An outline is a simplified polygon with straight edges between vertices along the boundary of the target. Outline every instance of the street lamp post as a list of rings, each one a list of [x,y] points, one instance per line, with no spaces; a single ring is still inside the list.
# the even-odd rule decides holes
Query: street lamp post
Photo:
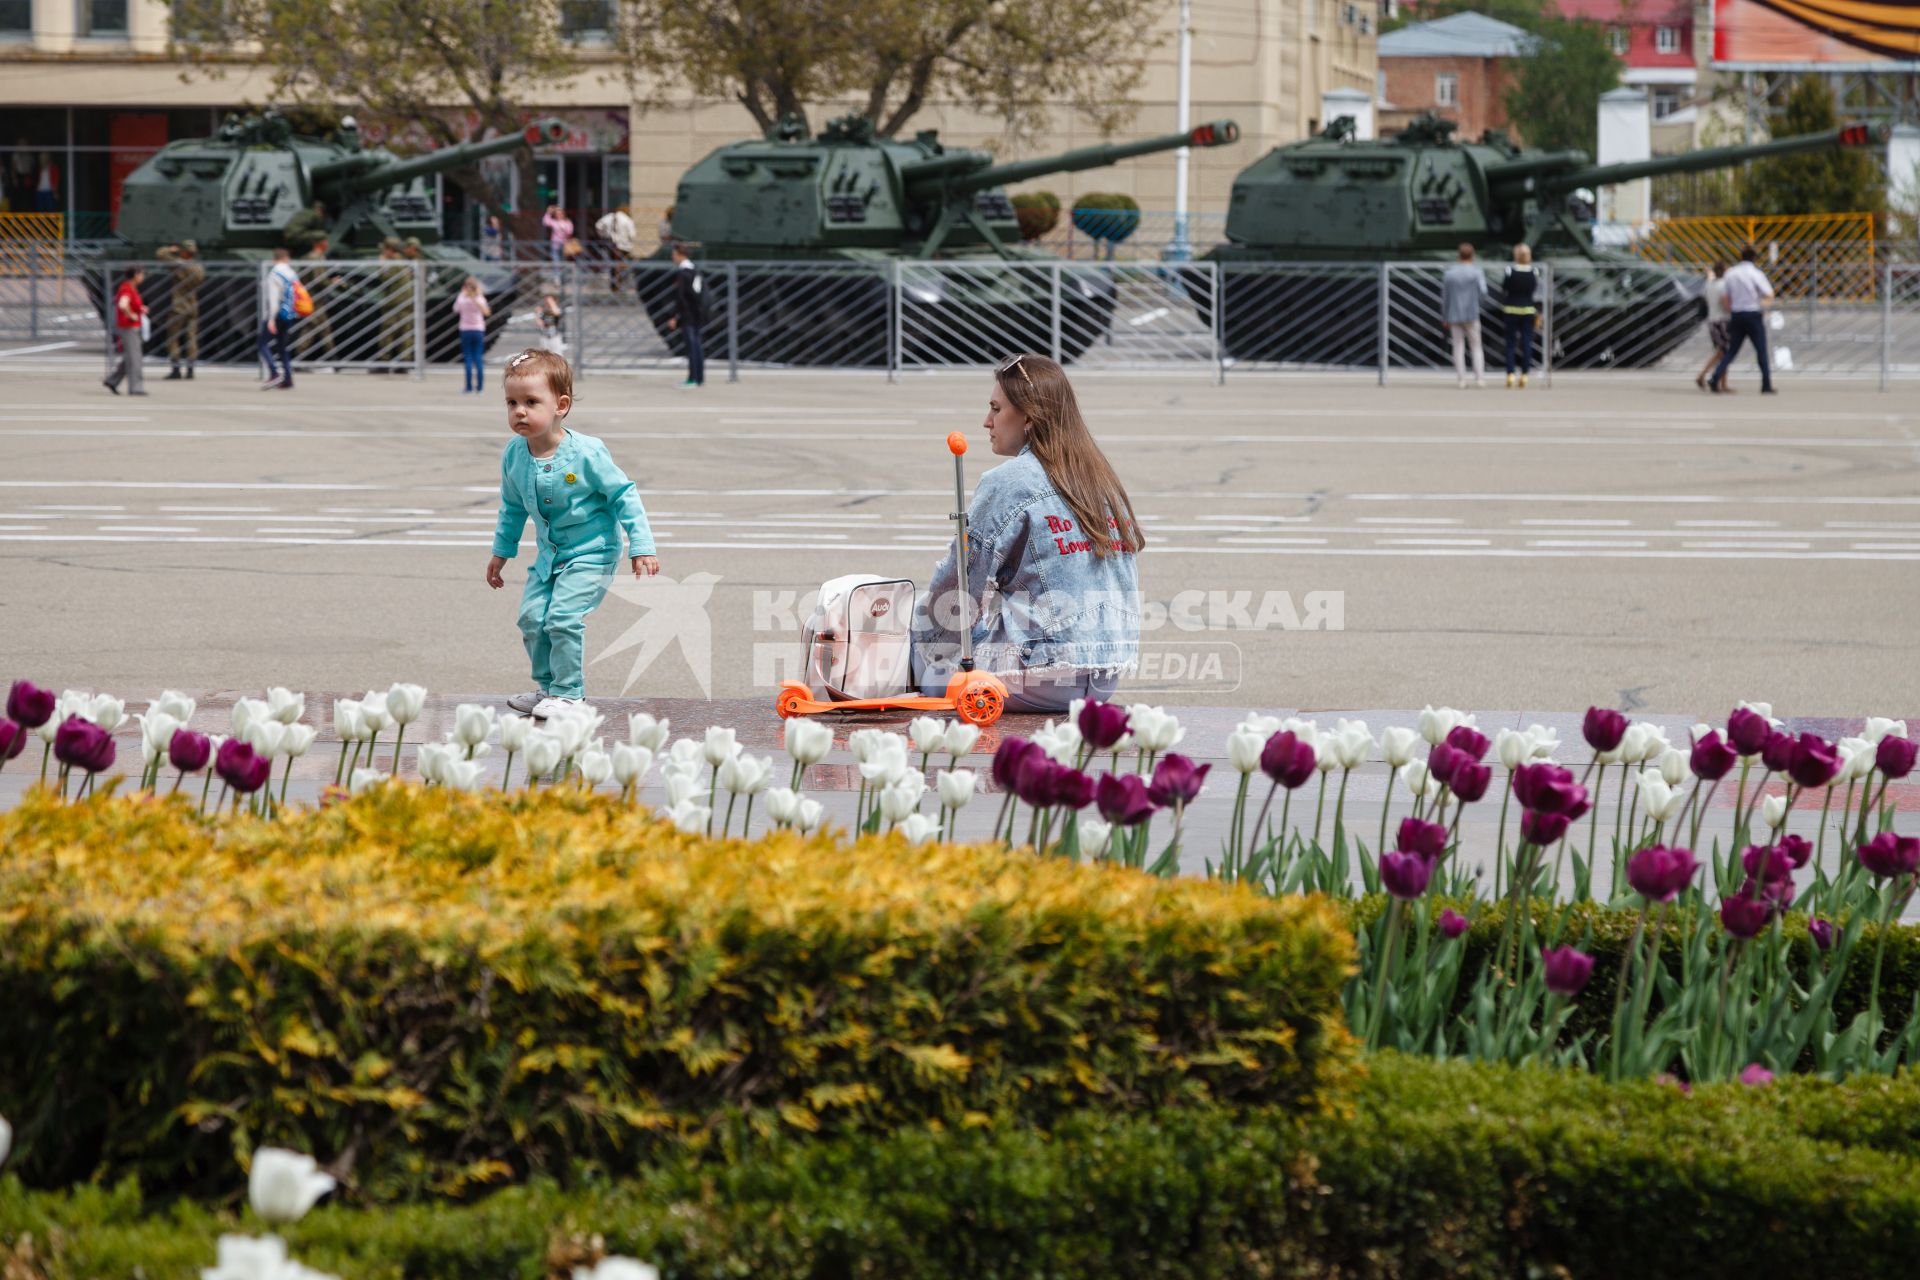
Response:
[[[1191,0],[1179,0],[1176,130],[1185,134],[1191,127]],[[1188,172],[1190,148],[1183,146],[1175,151],[1175,214],[1173,235],[1164,255],[1167,259],[1179,261],[1191,260],[1192,255],[1189,237],[1188,214]]]

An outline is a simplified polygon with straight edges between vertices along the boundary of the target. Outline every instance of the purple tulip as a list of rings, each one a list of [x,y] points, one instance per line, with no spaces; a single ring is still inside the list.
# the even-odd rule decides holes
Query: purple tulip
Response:
[[[1750,757],[1760,752],[1773,733],[1771,721],[1750,708],[1738,707],[1730,715],[1728,723],[1727,740],[1741,757]]]
[[[1206,774],[1210,771],[1211,763],[1197,765],[1189,757],[1176,753],[1169,753],[1156,766],[1152,780],[1148,787],[1148,795],[1155,803],[1163,807],[1183,806],[1191,801],[1200,793]]]
[[[1471,726],[1462,724],[1452,729],[1445,739],[1445,744],[1469,756],[1476,762],[1483,760],[1490,745],[1489,739]]]
[[[1571,821],[1564,815],[1525,809],[1522,814],[1520,826],[1523,837],[1531,844],[1544,848],[1558,841],[1566,834]]]
[[[1419,854],[1390,851],[1379,857],[1379,872],[1383,886],[1395,897],[1409,900],[1418,898],[1426,892],[1431,878],[1431,863]]]
[[[37,729],[49,721],[57,704],[56,696],[50,691],[40,688],[25,680],[17,680],[12,683],[7,700],[6,717],[29,729]]]
[[[1031,806],[1042,807],[1053,803],[1054,777],[1059,768],[1042,750],[1026,752],[1013,779],[1013,789],[1019,800]]]
[[[1109,773],[1103,775],[1095,786],[1094,801],[1104,819],[1115,825],[1131,827],[1151,817],[1156,807],[1148,795],[1146,784],[1136,775],[1117,775]]]
[[[1040,749],[1028,739],[1010,737],[1002,741],[997,749],[991,765],[991,776],[995,784],[1003,790],[1012,789],[1020,762],[1029,753]]]
[[[10,719],[0,718],[0,764],[17,757],[24,748],[29,731],[26,727]]]
[[[1300,740],[1293,731],[1281,731],[1270,736],[1262,750],[1260,766],[1264,774],[1273,782],[1290,790],[1297,789],[1313,777],[1316,771],[1317,756],[1314,747]]]
[[[1620,712],[1595,706],[1588,709],[1583,722],[1583,735],[1591,748],[1597,753],[1611,751],[1620,745],[1628,725],[1628,719]]]
[[[1834,778],[1840,767],[1839,755],[1834,745],[1811,733],[1803,733],[1798,739],[1788,766],[1789,775],[1802,787],[1813,788],[1825,786]]]
[[[1054,805],[1076,810],[1085,807],[1093,798],[1096,783],[1093,778],[1079,770],[1068,767],[1058,767],[1054,773],[1051,800]]]
[[[1443,910],[1438,919],[1438,928],[1443,937],[1449,940],[1458,939],[1470,926],[1470,920],[1449,908]]]
[[[1573,774],[1563,767],[1547,763],[1520,766],[1514,770],[1512,783],[1515,796],[1525,808],[1535,811],[1563,815],[1571,822],[1584,815],[1591,806],[1586,788],[1574,781]]]
[[[1720,919],[1727,933],[1738,940],[1755,938],[1765,927],[1772,913],[1772,905],[1750,892],[1754,886],[1750,884],[1737,893],[1723,899],[1720,908]]]
[[[1920,837],[1902,837],[1889,830],[1858,846],[1857,855],[1862,866],[1876,877],[1895,877],[1913,874],[1920,866]]]
[[[1655,845],[1641,850],[1628,862],[1627,879],[1632,888],[1650,902],[1669,902],[1690,885],[1699,865],[1692,852],[1686,848]]]
[[[1739,759],[1739,753],[1716,730],[1709,732],[1693,744],[1690,756],[1690,768],[1696,777],[1710,782],[1719,780],[1728,774]]]
[[[1749,845],[1741,854],[1742,865],[1749,878],[1768,885],[1784,880],[1790,883],[1794,868],[1791,857],[1785,850],[1773,846]]]
[[[1908,739],[1888,735],[1881,740],[1876,749],[1876,766],[1888,780],[1899,780],[1905,778],[1915,768],[1916,754],[1920,754],[1920,744]]]
[[[1105,751],[1116,745],[1128,730],[1129,714],[1126,709],[1108,702],[1088,701],[1081,709],[1077,722],[1083,742],[1095,752]]]
[[[220,778],[236,792],[243,795],[255,792],[268,781],[272,766],[271,758],[258,755],[251,746],[235,738],[223,743],[217,755],[215,768]]]
[[[58,727],[53,745],[53,755],[65,765],[94,775],[112,766],[116,756],[116,749],[111,735],[93,723],[76,716],[71,716]]]
[[[1792,764],[1798,743],[1792,735],[1781,731],[1772,732],[1761,749],[1761,756],[1766,768],[1774,772],[1786,772]]]
[[[1454,795],[1463,802],[1472,803],[1483,798],[1490,784],[1491,766],[1475,762],[1467,762],[1456,767],[1449,784]]]
[[[1771,1084],[1775,1078],[1774,1073],[1758,1063],[1751,1064],[1742,1071],[1738,1079],[1743,1085],[1752,1086],[1762,1086]]]
[[[1821,953],[1829,952],[1835,944],[1837,938],[1835,927],[1829,920],[1815,917],[1809,921],[1807,926],[1808,934],[1816,947]]]
[[[182,773],[194,773],[205,767],[211,755],[211,743],[208,736],[184,729],[178,729],[169,742],[169,762]]]
[[[1431,749],[1427,763],[1429,775],[1437,781],[1450,787],[1455,770],[1460,766],[1474,763],[1473,758],[1442,741]]]
[[[1399,852],[1415,854],[1424,858],[1430,863],[1436,862],[1444,856],[1448,842],[1448,830],[1444,825],[1409,817],[1403,820],[1398,828],[1396,848]]]
[[[1546,987],[1552,993],[1568,997],[1576,996],[1590,980],[1594,962],[1592,957],[1571,947],[1542,949],[1542,956]]]
[[[1814,851],[1812,843],[1800,835],[1790,834],[1781,838],[1776,847],[1778,851],[1786,856],[1793,870],[1797,871],[1806,865]]]

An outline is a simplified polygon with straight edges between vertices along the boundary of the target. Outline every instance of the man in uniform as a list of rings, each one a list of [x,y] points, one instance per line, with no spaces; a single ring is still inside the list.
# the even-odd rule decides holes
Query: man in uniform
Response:
[[[157,251],[156,257],[172,263],[167,324],[167,351],[172,368],[166,380],[193,379],[198,350],[198,292],[206,280],[206,270],[197,257],[197,242],[186,240],[176,245],[164,246]],[[183,373],[180,355],[184,338],[186,357]]]
[[[316,200],[310,208],[301,211],[288,220],[283,235],[286,245],[297,254],[306,254],[314,245],[327,238],[326,210],[323,202]]]
[[[412,358],[413,270],[406,262],[402,243],[398,237],[389,236],[381,244],[380,261],[388,265],[381,268],[382,312],[378,359],[387,364],[373,371],[387,373],[396,371],[390,365],[410,362]]]
[[[323,360],[330,361],[337,358],[337,344],[328,313],[329,304],[345,283],[325,265],[330,249],[330,242],[322,237],[304,257],[310,265],[300,269],[300,276],[314,302],[313,312],[296,328],[294,344],[295,358],[302,362],[308,361],[309,354],[317,349],[324,351]]]

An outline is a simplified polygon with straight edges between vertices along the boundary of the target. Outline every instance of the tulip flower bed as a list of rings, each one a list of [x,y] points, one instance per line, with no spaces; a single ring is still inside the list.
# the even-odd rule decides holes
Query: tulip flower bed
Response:
[[[1613,1086],[1586,1074],[1407,1059],[1380,1055],[1342,1108],[1309,1114],[1203,1107],[1145,1115],[1082,1111],[1059,1115],[1047,1135],[1016,1125],[824,1137],[734,1130],[707,1150],[674,1149],[620,1181],[565,1189],[547,1181],[503,1190],[475,1204],[427,1203],[378,1209],[324,1203],[282,1234],[300,1260],[343,1277],[428,1276],[443,1280],[560,1276],[606,1252],[644,1259],[669,1280],[708,1275],[790,1280],[869,1275],[898,1280],[1044,1276],[1067,1280],[1153,1275],[1183,1280],[1266,1280],[1270,1277],[1400,1277],[1627,1276],[1680,1280],[1721,1275],[1907,1277],[1920,1250],[1920,1085],[1911,1076],[1838,1084],[1810,1079],[1680,1089],[1647,1082]],[[155,1212],[131,1186],[33,1193],[0,1180],[0,1237],[33,1264],[2,1272],[115,1280],[197,1280],[222,1232],[258,1230],[254,1214],[183,1202]]]
[[[561,786],[506,798],[390,784],[320,809],[288,809],[276,820],[201,817],[188,797],[105,796],[69,804],[40,789],[0,819],[0,1008],[0,1109],[17,1131],[14,1169],[37,1186],[132,1174],[150,1194],[223,1186],[236,1152],[264,1143],[329,1154],[368,1198],[465,1191],[540,1173],[627,1172],[737,1114],[753,1126],[835,1133],[1046,1120],[1078,1107],[1141,1111],[1219,1104],[1313,1108],[1348,1055],[1338,1004],[1354,951],[1334,905],[1088,867],[1002,848],[778,833],[749,843],[686,834],[642,809]]]

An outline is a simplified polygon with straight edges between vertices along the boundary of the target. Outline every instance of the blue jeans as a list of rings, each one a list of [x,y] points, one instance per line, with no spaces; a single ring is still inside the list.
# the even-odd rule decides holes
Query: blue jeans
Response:
[[[1507,314],[1504,318],[1505,371],[1510,375],[1517,372],[1524,374],[1530,370],[1532,362],[1532,346],[1535,318],[1533,314]],[[1516,369],[1516,346],[1518,355],[1518,364]]]
[[[459,336],[465,379],[465,390],[475,392],[483,390],[484,372],[485,331],[461,329]]]
[[[550,262],[559,263],[564,260],[564,241],[558,241],[550,240]]]
[[[682,325],[681,330],[685,338],[688,362],[688,381],[697,385],[704,385],[704,353],[701,326]]]
[[[267,368],[270,381],[277,380],[292,384],[292,373],[289,352],[289,343],[295,321],[289,318],[278,318],[275,323],[276,332],[270,332],[265,321],[261,324],[258,337],[258,355]]]
[[[1772,391],[1770,363],[1764,314],[1758,311],[1738,311],[1731,314],[1729,324],[1731,339],[1719,365],[1715,369],[1709,384],[1717,390],[1722,386],[1731,365],[1745,342],[1750,340],[1754,346],[1761,373],[1763,391]]]

